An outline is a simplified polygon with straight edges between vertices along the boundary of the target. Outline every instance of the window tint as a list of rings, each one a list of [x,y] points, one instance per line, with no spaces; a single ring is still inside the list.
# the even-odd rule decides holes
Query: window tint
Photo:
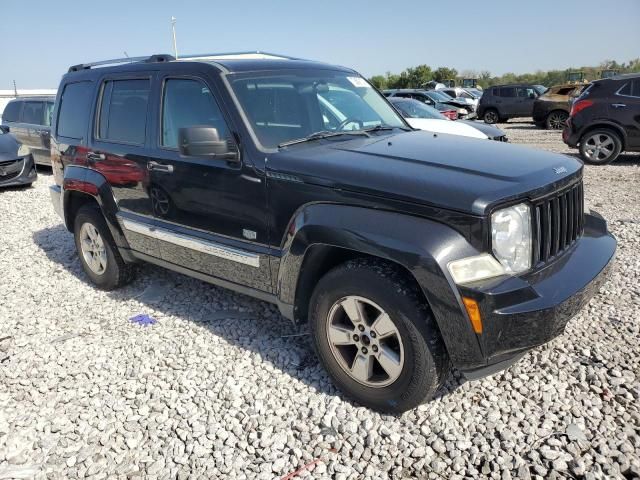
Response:
[[[57,126],[57,134],[64,137],[79,139],[84,138],[89,117],[90,100],[92,92],[92,86],[90,82],[69,83],[65,87],[60,102]]]
[[[619,94],[622,95],[629,96],[640,97],[640,78],[626,83],[623,88],[619,90]]]
[[[499,96],[504,97],[515,97],[516,95],[515,88],[513,87],[501,87],[500,90]]]
[[[100,108],[98,131],[98,138],[103,140],[136,144],[144,144],[145,140],[147,109],[150,86],[150,79],[136,79],[134,80],[124,80],[108,81],[104,83]]]
[[[54,107],[54,103],[52,102],[47,102],[43,105],[45,105],[44,118],[44,125],[46,126],[50,126],[51,124],[53,113]]]
[[[535,90],[532,88],[523,87],[519,87],[515,90],[517,91],[517,96],[521,98],[535,98],[536,94],[535,95]]]
[[[19,116],[22,105],[22,102],[18,101],[13,101],[7,104],[2,114],[3,121],[10,122],[19,122]]]
[[[633,80],[632,85],[632,96],[636,97],[640,97],[640,79],[635,79],[637,80]]]
[[[188,79],[168,79],[164,85],[162,120],[162,146],[177,148],[179,128],[193,126],[209,126],[217,128],[220,139],[229,138],[229,132],[220,110],[212,94],[207,86],[200,81]]]
[[[44,106],[43,102],[26,102],[23,109],[22,114],[22,122],[30,124],[41,125],[43,124],[44,116]]]

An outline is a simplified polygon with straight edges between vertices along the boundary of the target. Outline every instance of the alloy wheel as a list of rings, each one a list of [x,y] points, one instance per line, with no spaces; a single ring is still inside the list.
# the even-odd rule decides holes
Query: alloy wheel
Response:
[[[564,112],[552,112],[549,116],[547,124],[549,129],[560,129],[564,128],[568,115]]]
[[[487,112],[486,112],[484,116],[484,119],[486,123],[492,124],[497,123],[499,119],[498,115],[495,111],[491,110]]]
[[[337,301],[331,308],[327,317],[327,337],[333,356],[346,374],[362,385],[378,388],[388,386],[398,379],[404,367],[404,348],[399,330],[389,315],[379,306],[370,300],[359,296],[347,296]]]
[[[602,162],[608,159],[614,152],[616,147],[614,139],[609,134],[600,132],[588,137],[585,142],[584,153],[586,157],[595,162]]]
[[[103,239],[95,226],[90,223],[84,223],[80,230],[80,242],[81,252],[85,261],[85,262],[92,272],[98,275],[102,275],[105,271],[107,267],[107,255]]]

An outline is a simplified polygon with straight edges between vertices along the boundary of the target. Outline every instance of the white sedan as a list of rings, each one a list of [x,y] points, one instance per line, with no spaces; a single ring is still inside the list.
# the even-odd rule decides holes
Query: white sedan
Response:
[[[448,119],[434,108],[416,100],[405,98],[398,98],[392,97],[388,99],[413,128],[439,133],[443,133],[463,136],[481,139],[488,139],[489,137],[471,125]]]

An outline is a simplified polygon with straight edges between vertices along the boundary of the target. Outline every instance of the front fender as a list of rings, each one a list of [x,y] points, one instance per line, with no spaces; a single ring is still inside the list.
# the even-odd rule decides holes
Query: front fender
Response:
[[[79,194],[87,195],[94,199],[100,208],[116,244],[122,250],[128,250],[129,246],[118,222],[116,216],[118,209],[111,187],[104,176],[94,170],[80,166],[70,165],[65,168],[62,186],[62,201],[65,226],[73,232],[74,195]]]
[[[433,312],[452,362],[457,366],[476,364],[484,361],[478,340],[464,312],[460,296],[446,269],[447,263],[454,259],[474,255],[478,253],[460,233],[441,223],[428,219],[386,211],[358,207],[329,204],[314,204],[301,209],[293,219],[283,243],[282,256],[277,278],[277,293],[279,300],[285,304],[294,305],[303,263],[309,248],[314,245],[327,245],[350,250],[385,259],[401,265],[412,275],[420,286]]]

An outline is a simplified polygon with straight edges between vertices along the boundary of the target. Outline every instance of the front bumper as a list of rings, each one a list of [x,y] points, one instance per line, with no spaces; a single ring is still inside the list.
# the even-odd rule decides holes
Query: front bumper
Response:
[[[28,155],[24,157],[6,161],[0,161],[0,187],[21,186],[32,184],[37,178],[37,173],[32,155]]]
[[[475,299],[479,303],[483,324],[483,332],[477,336],[486,363],[479,365],[468,365],[460,369],[469,378],[477,378],[504,368],[528,351],[549,341],[564,332],[567,322],[581,310],[607,279],[615,255],[616,241],[608,231],[604,219],[593,212],[585,215],[584,235],[559,258],[541,269],[519,277],[498,278],[477,282],[472,286],[459,287],[461,295]]]

